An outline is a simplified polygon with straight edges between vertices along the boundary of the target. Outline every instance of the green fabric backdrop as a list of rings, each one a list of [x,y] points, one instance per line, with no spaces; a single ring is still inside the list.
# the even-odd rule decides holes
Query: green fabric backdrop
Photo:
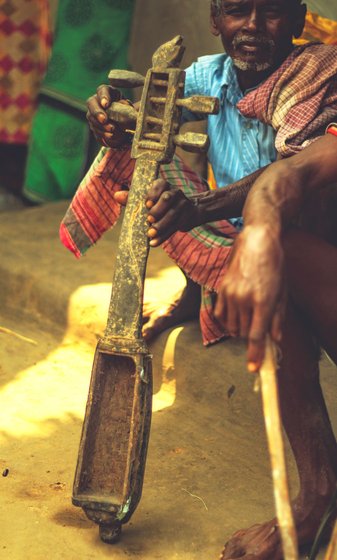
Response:
[[[89,131],[85,117],[85,100],[94,93],[98,84],[106,82],[108,71],[113,68],[126,68],[130,27],[132,19],[134,0],[59,0],[52,54],[43,86],[44,93],[34,120],[29,150],[24,193],[29,199],[41,202],[71,198],[87,166],[89,156]]]

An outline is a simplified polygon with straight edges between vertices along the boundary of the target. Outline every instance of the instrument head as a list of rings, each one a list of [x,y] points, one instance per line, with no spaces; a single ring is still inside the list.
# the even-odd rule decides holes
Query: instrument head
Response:
[[[152,59],[152,63],[154,68],[162,68],[179,67],[181,61],[185,50],[185,48],[182,43],[183,43],[183,38],[180,34],[171,40],[165,43],[158,48],[153,55]]]

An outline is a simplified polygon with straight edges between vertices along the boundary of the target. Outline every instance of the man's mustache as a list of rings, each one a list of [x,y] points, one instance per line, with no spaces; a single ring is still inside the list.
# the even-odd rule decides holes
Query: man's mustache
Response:
[[[252,44],[260,46],[266,46],[270,49],[273,49],[275,46],[275,42],[271,39],[263,35],[250,35],[239,32],[234,38],[232,43],[235,49],[242,44]]]

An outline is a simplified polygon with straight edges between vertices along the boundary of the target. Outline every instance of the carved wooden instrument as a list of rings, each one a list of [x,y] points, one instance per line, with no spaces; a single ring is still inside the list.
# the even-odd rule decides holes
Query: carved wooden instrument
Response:
[[[178,36],[158,49],[153,56],[153,66],[147,73],[146,78],[132,72],[115,70],[109,74],[110,83],[115,87],[136,87],[144,84],[139,113],[132,108],[117,102],[112,104],[110,111],[112,118],[128,122],[128,129],[136,117],[136,128],[132,149],[132,156],[136,161],[132,184],[121,230],[114,273],[110,306],[105,334],[97,343],[73,489],[73,503],[83,508],[89,518],[99,524],[101,540],[112,544],[118,539],[122,525],[129,520],[140,499],[144,473],[150,426],[152,393],[151,357],[141,333],[144,279],[149,248],[147,210],[145,206],[146,194],[152,182],[157,178],[160,165],[171,161],[176,144],[192,151],[208,150],[208,136],[200,134],[179,135],[179,125],[183,106],[194,112],[209,114],[218,112],[218,99],[196,96],[183,100],[185,73],[178,66],[183,54],[182,37]]]

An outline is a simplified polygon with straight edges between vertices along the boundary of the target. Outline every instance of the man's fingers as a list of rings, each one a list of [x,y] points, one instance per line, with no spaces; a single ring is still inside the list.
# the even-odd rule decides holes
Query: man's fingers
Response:
[[[99,103],[102,108],[107,108],[111,103],[110,95],[109,86],[105,85],[100,85],[97,89],[97,98]]]
[[[128,198],[128,191],[116,191],[114,194],[114,199],[121,205],[125,206],[127,202]]]
[[[91,129],[95,134],[102,135],[105,133],[114,133],[115,129],[115,125],[109,122],[105,123],[107,124],[102,124],[98,123],[96,119],[91,117],[88,113],[87,115],[87,119],[89,123]]]
[[[101,107],[105,109],[109,107],[113,101],[119,101],[121,98],[121,94],[119,90],[108,85],[102,84],[104,85],[100,85],[97,89],[97,98],[99,103]]]
[[[152,205],[149,211],[149,221],[155,222],[159,222],[163,218],[165,217],[175,203],[176,198],[172,192],[167,190],[162,193],[157,201],[151,200]]]
[[[127,139],[124,131],[119,128],[118,124],[108,123],[104,125],[99,125],[93,120],[89,118],[88,121],[91,129],[95,136],[97,141],[104,144],[104,145],[112,148],[117,147],[117,148],[126,144]]]
[[[261,306],[256,306],[253,315],[251,326],[248,335],[247,365],[249,372],[254,373],[259,371],[264,357],[265,349],[265,339],[268,331],[269,317],[267,321],[266,315]]]
[[[105,134],[104,132],[104,138],[107,142],[109,144],[113,138],[113,134],[111,133],[106,132]]]
[[[239,318],[239,313],[238,308],[235,302],[231,301],[230,297],[227,301],[227,315],[226,326],[229,333],[232,337],[236,337],[239,336],[240,331]]]
[[[173,189],[169,184],[162,180],[154,183],[150,190],[148,199],[146,205],[149,210],[149,214],[148,219],[149,223],[154,224],[162,234],[167,227],[171,234],[177,230],[186,231],[192,227],[191,222],[192,218],[191,203],[185,196],[180,189]],[[168,237],[165,232],[165,237]]]
[[[147,194],[147,203],[152,203],[151,205],[147,204],[148,208],[153,207],[157,202],[163,193],[165,191],[169,191],[171,187],[169,183],[162,179],[158,179],[154,181],[153,181],[152,185],[151,185]]]
[[[157,179],[152,184],[148,192],[146,203],[146,206],[149,211],[148,220],[149,224],[155,227],[150,228],[148,234],[152,239],[150,243],[151,246],[156,246],[160,244],[171,235],[169,234],[162,238],[160,234],[165,228],[171,221],[171,213],[169,214],[167,219],[162,222],[161,220],[166,216],[172,205],[174,200],[170,191],[171,186],[164,179]]]
[[[214,315],[216,319],[221,325],[225,327],[226,326],[227,316],[227,299],[225,293],[221,288],[219,292],[219,294],[218,292],[214,311]]]
[[[96,122],[102,124],[107,123],[108,117],[105,110],[110,106],[112,102],[120,100],[121,96],[120,91],[107,85],[102,85],[97,88],[97,94],[92,96],[87,100],[87,105],[88,109],[87,118],[92,125]]]
[[[177,231],[177,225],[179,225],[179,211],[174,208],[167,211],[161,220],[153,222],[149,219],[150,225],[149,231],[148,233],[151,238],[157,240],[156,244],[151,246],[156,246],[162,243],[170,237],[174,233]],[[149,217],[151,218],[151,214]]]
[[[153,227],[155,227],[159,235],[160,234],[165,234],[166,231],[174,231],[175,227],[179,213],[177,213],[176,209],[171,208],[166,211],[161,219],[154,222],[152,222]],[[151,211],[151,216],[152,214],[152,209]],[[150,222],[151,224],[151,219]]]
[[[284,317],[283,316],[283,312],[281,308],[279,308],[275,313],[272,319],[271,330],[271,336],[273,340],[277,343],[281,342],[282,336],[282,326]]]
[[[151,247],[156,247],[160,245],[166,240],[169,235],[165,237],[166,236],[160,236],[155,228],[151,226],[148,230],[149,243]]]
[[[276,309],[272,318],[271,326],[271,330],[270,334],[275,343],[279,343],[282,339],[282,329],[285,317],[287,302],[287,294],[286,285],[283,281],[281,289],[281,295],[278,303],[277,304]]]
[[[108,118],[106,113],[99,102],[98,98],[95,96],[91,96],[87,101],[87,106],[88,110],[87,117],[89,121],[93,121],[101,124],[105,124],[107,122]]]
[[[240,336],[243,338],[248,338],[251,323],[252,317],[252,311],[250,307],[246,305],[241,305],[240,308]]]

